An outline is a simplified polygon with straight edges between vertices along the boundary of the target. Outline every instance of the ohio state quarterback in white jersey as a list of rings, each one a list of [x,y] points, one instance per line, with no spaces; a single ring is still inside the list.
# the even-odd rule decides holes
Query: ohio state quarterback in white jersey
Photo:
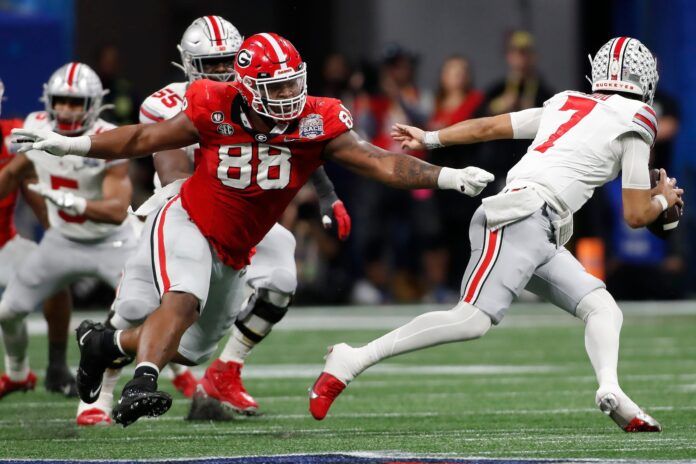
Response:
[[[658,78],[655,58],[641,42],[628,36],[611,40],[600,49],[592,62],[592,94],[569,91],[556,94],[540,108],[462,122],[436,132],[426,132],[411,126],[395,125],[391,134],[404,148],[421,149],[507,138],[533,139],[526,154],[509,172],[506,187],[499,194],[486,198],[471,220],[470,235],[472,254],[463,279],[459,304],[449,311],[427,313],[360,348],[338,343],[330,349],[324,370],[310,391],[310,410],[315,419],[323,419],[334,400],[351,380],[368,367],[387,357],[443,343],[473,339],[483,336],[493,324],[499,323],[513,300],[525,287],[585,322],[585,345],[599,384],[595,399],[598,407],[627,432],[661,431],[660,424],[640,409],[620,388],[617,373],[619,341],[622,313],[602,281],[590,275],[564,247],[572,233],[572,216],[592,195],[595,188],[615,179],[621,170],[624,218],[631,227],[642,227],[651,223],[667,208],[681,203],[682,190],[662,171],[657,187],[651,189],[648,169],[649,153],[657,132],[657,120],[651,105]]]
[[[39,150],[26,150],[14,156],[8,167],[9,176],[0,176],[0,191],[30,176],[37,176],[38,182],[27,186],[45,199],[50,227],[39,245],[22,262],[11,279],[0,301],[0,320],[7,357],[6,367],[11,378],[25,377],[28,381],[32,376],[26,354],[27,339],[25,317],[42,301],[54,294],[82,276],[98,276],[115,289],[125,262],[136,246],[136,231],[126,219],[132,188],[128,174],[128,162],[69,156],[57,159]],[[99,118],[99,114],[103,109],[102,98],[106,93],[96,73],[85,64],[73,62],[63,66],[53,73],[44,87],[43,100],[47,110],[29,114],[24,123],[24,128],[32,130],[55,130],[67,136],[94,135],[113,129],[113,125]]]

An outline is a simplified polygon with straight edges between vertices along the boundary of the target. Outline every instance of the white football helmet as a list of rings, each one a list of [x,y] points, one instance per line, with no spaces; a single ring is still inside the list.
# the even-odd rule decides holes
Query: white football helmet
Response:
[[[657,64],[656,59],[649,49],[638,40],[630,37],[618,37],[612,39],[599,49],[594,58],[588,55],[592,66],[592,77],[591,82],[593,91],[602,91],[625,92],[640,95],[645,103],[652,104],[658,80]]]
[[[45,105],[45,110],[49,115],[55,131],[65,135],[74,135],[82,133],[90,128],[95,122],[102,111],[110,105],[102,105],[102,99],[109,91],[103,89],[101,81],[96,72],[84,63],[71,62],[62,66],[52,74],[48,81],[44,86],[43,95],[41,99]],[[56,97],[66,97],[83,100],[83,110],[66,119],[64,115],[59,115],[54,108]]]
[[[243,40],[241,35],[232,23],[220,17],[211,15],[196,19],[184,32],[181,42],[177,47],[181,54],[182,64],[173,63],[183,70],[190,81],[204,78],[224,82],[233,81],[235,77],[233,67],[235,57]],[[229,72],[219,73],[206,73],[203,65],[222,62],[229,62]]]

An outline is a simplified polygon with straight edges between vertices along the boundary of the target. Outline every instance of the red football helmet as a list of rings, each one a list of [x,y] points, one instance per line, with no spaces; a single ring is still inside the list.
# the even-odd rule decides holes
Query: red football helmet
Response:
[[[260,33],[247,38],[242,44],[237,54],[235,62],[235,69],[240,88],[249,105],[258,113],[276,120],[291,120],[297,118],[303,111],[307,98],[306,66],[296,48],[286,39],[274,33]]]

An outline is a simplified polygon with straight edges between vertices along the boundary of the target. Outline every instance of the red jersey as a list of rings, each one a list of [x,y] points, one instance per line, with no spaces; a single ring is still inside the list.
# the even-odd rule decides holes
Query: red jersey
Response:
[[[14,191],[4,198],[0,199],[0,247],[2,247],[17,234],[14,224],[14,213],[17,197],[17,191]],[[10,133],[13,128],[21,128],[24,122],[20,119],[10,119],[8,120],[0,120],[0,170],[4,168],[7,163],[9,163],[13,155],[10,151]]]
[[[277,221],[291,200],[312,174],[323,163],[322,154],[327,143],[352,127],[352,117],[339,100],[308,96],[303,112],[297,119],[284,124],[278,124],[267,134],[253,129],[245,112],[250,111],[234,85],[199,79],[190,85],[186,93],[183,110],[198,130],[200,139],[200,157],[193,174],[182,187],[181,194],[183,207],[226,265],[239,269],[248,264],[250,252]]]

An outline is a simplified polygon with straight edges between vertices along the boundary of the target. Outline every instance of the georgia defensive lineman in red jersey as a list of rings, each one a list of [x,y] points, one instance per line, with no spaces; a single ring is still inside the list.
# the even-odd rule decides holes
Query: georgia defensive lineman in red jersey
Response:
[[[15,131],[20,143],[61,156],[67,153],[112,158],[122,157],[124,152],[142,155],[200,143],[202,157],[191,177],[184,184],[180,194],[168,201],[149,222],[148,236],[135,257],[153,274],[160,304],[141,327],[115,332],[85,320],[77,332],[82,357],[77,377],[80,396],[87,403],[97,398],[105,368],[115,359],[136,353],[138,362],[133,379],[124,388],[120,402],[113,412],[115,420],[125,426],[144,416],[159,416],[171,407],[171,396],[156,389],[159,369],[171,360],[184,364],[198,364],[210,356],[236,316],[228,311],[238,307],[243,272],[253,248],[272,226],[298,190],[326,159],[334,160],[357,173],[398,188],[430,188],[455,189],[470,196],[478,195],[494,176],[473,166],[458,170],[437,167],[407,155],[388,152],[366,143],[352,129],[352,117],[338,100],[306,96],[306,66],[292,43],[273,33],[262,33],[249,37],[241,46],[234,65],[238,77],[233,84],[202,80],[192,83],[187,90],[184,109],[177,117],[155,124],[126,126],[92,137],[66,138],[47,131]]]

